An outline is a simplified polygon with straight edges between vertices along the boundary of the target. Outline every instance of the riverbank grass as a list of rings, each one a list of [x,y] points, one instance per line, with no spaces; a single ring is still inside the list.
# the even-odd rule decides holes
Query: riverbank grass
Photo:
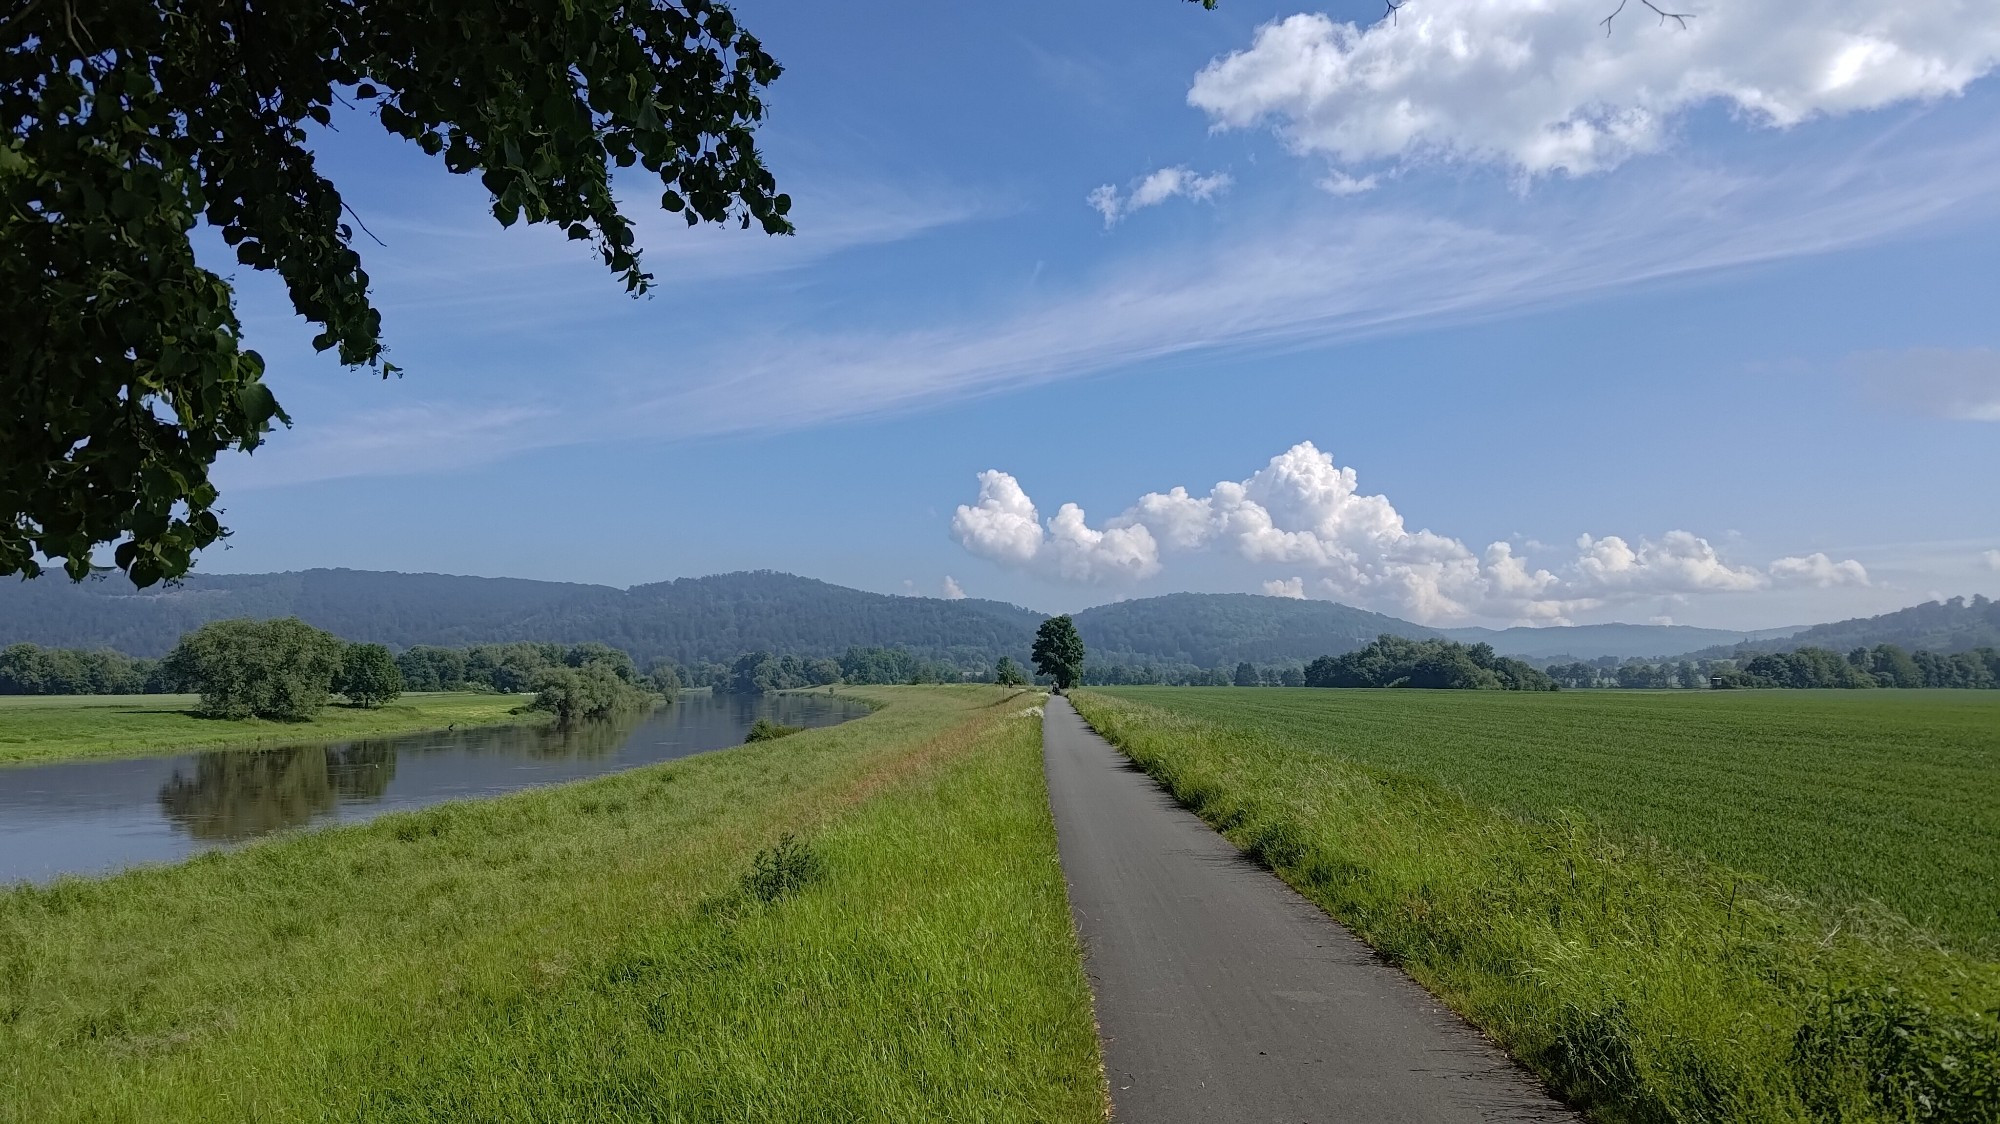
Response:
[[[1039,723],[1001,688],[871,688],[882,709],[850,723],[575,784],[264,842],[172,867],[0,894],[0,1120],[290,1121],[295,1120],[1100,1120],[1106,1109],[1087,988],[1069,918],[1042,778]]]
[[[329,706],[310,722],[280,722],[251,718],[237,720],[204,718],[191,713],[198,699],[193,695],[55,696],[0,696],[0,766],[71,759],[144,756],[223,748],[271,747],[436,730],[552,720],[548,714],[524,710],[531,695],[466,692],[409,693],[382,707],[370,709],[340,705]]]
[[[1539,1071],[1565,1097],[1606,1121],[1990,1121],[2000,1098],[2000,970],[1993,943],[2000,920],[2000,708],[1982,700],[1856,697],[1890,692],[1766,692],[1755,698],[1598,692],[1533,696],[1480,692],[1126,689],[1074,693],[1077,710],[1182,801]]]

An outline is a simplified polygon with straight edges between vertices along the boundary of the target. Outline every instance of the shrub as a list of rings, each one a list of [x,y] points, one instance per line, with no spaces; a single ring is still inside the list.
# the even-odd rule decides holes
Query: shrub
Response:
[[[759,851],[753,860],[752,869],[742,877],[742,888],[748,896],[766,904],[773,903],[819,880],[824,874],[824,862],[809,844],[786,832],[774,846]]]
[[[767,718],[758,718],[753,724],[745,739],[745,744],[778,739],[802,732],[804,727],[782,725]]]

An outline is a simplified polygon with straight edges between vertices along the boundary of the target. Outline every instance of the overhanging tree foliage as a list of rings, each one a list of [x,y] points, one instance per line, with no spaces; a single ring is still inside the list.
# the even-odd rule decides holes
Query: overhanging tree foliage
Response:
[[[17,0],[0,22],[0,308],[10,339],[0,354],[0,574],[38,575],[40,558],[59,560],[74,579],[89,573],[93,549],[115,541],[114,562],[141,586],[186,572],[194,552],[224,536],[208,469],[225,449],[253,449],[285,415],[263,381],[264,360],[243,346],[229,281],[197,265],[190,236],[198,222],[213,228],[246,266],[279,274],[298,313],[320,329],[314,344],[347,364],[392,373],[354,239],[358,221],[313,161],[309,127],[330,125],[336,104],[370,106],[382,125],[461,174],[480,173],[499,222],[549,222],[593,246],[634,295],[648,288],[631,224],[613,197],[612,170],[637,165],[660,181],[662,206],[695,222],[731,220],[785,234],[789,208],[752,141],[764,90],[781,68],[716,0],[273,0]]]

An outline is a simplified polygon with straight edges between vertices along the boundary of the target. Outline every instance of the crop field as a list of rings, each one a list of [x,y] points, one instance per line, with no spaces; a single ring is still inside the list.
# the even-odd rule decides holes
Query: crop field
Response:
[[[2000,694],[1981,692],[1462,692],[1138,688],[1076,693],[1078,710],[1187,804],[1495,1036],[1574,1101],[1611,1120],[1994,1120],[2000,1097]]]
[[[873,1120],[1103,1120],[1107,1104],[1087,989],[1057,861],[1032,695],[980,688],[871,688],[882,709],[854,722],[588,781],[283,837],[167,867],[0,893],[0,1121]]]
[[[1935,691],[1575,692],[1556,694],[1211,689],[1115,692],[1187,716],[1228,722],[1284,743],[1448,785],[1476,801],[1544,819],[1572,811],[1595,823],[1652,838],[1835,905],[1877,900],[1945,941],[2000,959],[2000,692]]]
[[[197,700],[194,695],[0,696],[0,765],[68,759],[186,752],[191,749],[246,748],[461,727],[497,725],[523,721],[548,721],[549,715],[522,711],[530,696],[472,692],[409,693],[384,706],[371,709],[331,705],[309,722],[279,722],[256,718],[235,720],[202,718],[190,713]]]

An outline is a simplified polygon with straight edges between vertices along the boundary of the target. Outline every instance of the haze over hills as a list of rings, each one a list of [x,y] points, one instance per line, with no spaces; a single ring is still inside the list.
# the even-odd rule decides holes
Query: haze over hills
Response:
[[[602,642],[625,648],[641,663],[727,661],[750,651],[836,657],[851,646],[901,647],[928,659],[981,668],[1003,654],[1025,660],[1041,612],[995,601],[890,596],[772,571],[741,572],[619,588],[574,583],[333,569],[285,573],[193,576],[176,587],[136,590],[119,578],[74,584],[53,578],[0,584],[0,644],[26,641],[53,647],[114,648],[136,656],[161,656],[186,631],[210,619],[295,615],[348,639],[403,647],[516,641]],[[1957,650],[2000,641],[2000,611],[1983,598],[1914,607],[1880,617],[1804,628],[1741,633],[1679,626],[1621,624],[1515,629],[1436,629],[1335,603],[1244,594],[1178,593],[1100,605],[1073,615],[1096,663],[1226,666],[1242,661],[1278,665],[1354,650],[1380,634],[1491,643],[1500,653],[1531,658],[1660,657],[1704,646],[1725,657],[1745,642],[1763,651],[1810,644],[1841,649],[1884,642]]]
[[[1516,627],[1499,630],[1477,627],[1440,629],[1444,636],[1465,643],[1487,643],[1503,654],[1532,659],[1565,657],[1588,660],[1608,656],[1666,657],[1704,647],[1730,647],[1743,642],[1779,641],[1805,631],[1804,625],[1744,632],[1688,626],[1611,623],[1561,627]]]

